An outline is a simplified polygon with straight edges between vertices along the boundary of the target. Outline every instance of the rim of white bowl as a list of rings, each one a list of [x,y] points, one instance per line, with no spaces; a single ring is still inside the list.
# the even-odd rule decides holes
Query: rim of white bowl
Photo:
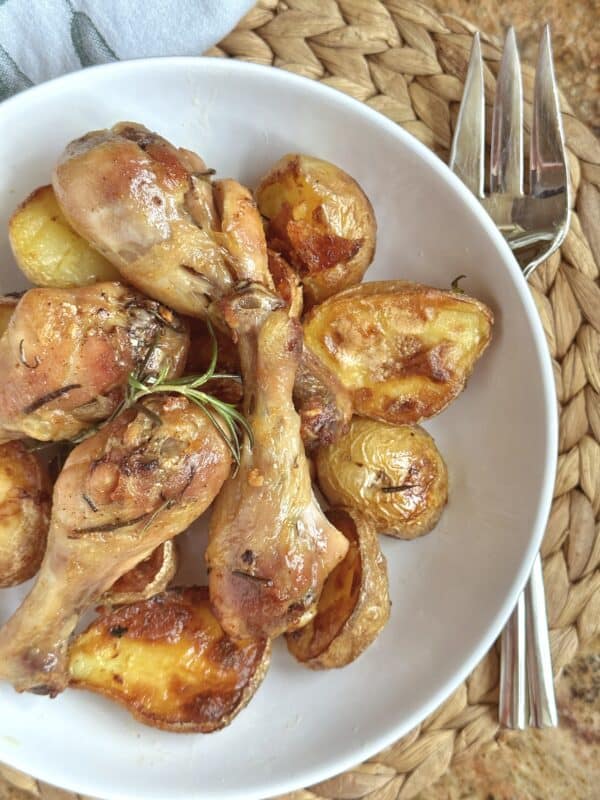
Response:
[[[319,782],[361,763],[391,744],[418,724],[438,707],[469,675],[497,638],[514,607],[518,596],[524,587],[542,540],[552,501],[557,459],[558,435],[558,421],[555,386],[551,360],[540,318],[523,275],[506,242],[485,210],[460,180],[431,150],[397,124],[365,104],[329,86],[278,68],[230,59],[196,56],[169,56],[118,61],[82,69],[31,87],[5,100],[0,106],[1,111],[28,104],[38,96],[60,91],[71,83],[85,82],[88,87],[93,75],[134,71],[142,74],[147,69],[170,71],[183,68],[196,71],[243,72],[320,95],[333,104],[351,109],[399,138],[448,183],[491,238],[512,278],[531,327],[535,349],[541,367],[546,423],[546,447],[544,476],[531,538],[522,563],[514,578],[509,592],[478,644],[449,679],[416,711],[359,747],[354,748],[345,756],[303,772],[297,777],[279,781],[261,790],[225,789],[218,796],[224,800],[247,800],[284,794]],[[65,786],[65,772],[48,764],[33,777],[57,786]],[[0,749],[0,755],[7,764],[30,774],[30,766],[18,754]],[[94,796],[97,792],[97,781],[75,781],[66,786],[69,791]],[[111,790],[110,800],[138,800],[142,796]],[[159,797],[150,793],[146,797]]]

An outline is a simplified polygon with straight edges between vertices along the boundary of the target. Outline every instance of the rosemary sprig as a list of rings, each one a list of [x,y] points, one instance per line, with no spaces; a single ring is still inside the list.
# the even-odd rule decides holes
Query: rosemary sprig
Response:
[[[465,290],[461,288],[459,284],[461,280],[466,278],[467,276],[463,274],[456,276],[451,283],[451,291],[461,294],[465,294]]]
[[[251,428],[244,416],[231,404],[217,398],[202,389],[210,380],[223,379],[240,380],[239,376],[216,372],[218,353],[218,344],[211,322],[207,321],[212,344],[211,358],[208,369],[202,375],[189,375],[178,378],[168,378],[169,365],[165,364],[159,373],[147,374],[147,361],[136,371],[129,375],[125,397],[113,412],[108,419],[86,430],[69,440],[70,444],[77,445],[111,422],[125,410],[134,407],[142,398],[161,393],[180,394],[198,406],[208,418],[223,439],[230,451],[237,467],[240,463],[241,455],[241,438],[245,432],[252,448],[253,436]],[[217,414],[221,416],[222,424],[217,418]],[[37,449],[34,442],[32,449]],[[47,443],[39,443],[42,447]]]

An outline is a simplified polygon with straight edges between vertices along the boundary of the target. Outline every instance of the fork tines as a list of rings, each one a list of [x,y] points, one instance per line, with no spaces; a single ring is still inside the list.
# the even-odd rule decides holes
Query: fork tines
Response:
[[[491,193],[510,194],[513,198],[523,195],[523,110],[521,69],[514,28],[508,30],[497,82],[492,124],[489,186]],[[530,162],[529,195],[537,197],[545,197],[565,189],[567,182],[566,163],[558,96],[553,67],[549,26],[545,26],[540,44],[533,101],[533,121],[530,140]],[[485,116],[483,66],[479,33],[474,37],[464,91],[450,155],[450,167],[477,196],[483,197],[484,178]]]

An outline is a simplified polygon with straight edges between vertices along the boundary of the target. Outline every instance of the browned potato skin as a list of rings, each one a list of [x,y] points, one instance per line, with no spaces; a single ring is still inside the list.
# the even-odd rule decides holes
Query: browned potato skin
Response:
[[[108,605],[124,605],[148,599],[166,590],[177,571],[179,560],[178,552],[175,540],[168,540],[155,549],[148,557],[119,578],[102,598],[102,602]]]
[[[18,302],[18,297],[0,297],[0,337],[2,336],[8,327],[10,320]]]
[[[269,639],[246,639],[234,641],[225,634],[211,610],[206,587],[191,587],[183,589],[173,589],[147,600],[101,614],[75,641],[70,650],[70,685],[100,693],[123,705],[133,716],[146,725],[174,732],[211,732],[227,726],[249,701],[264,678],[269,665],[271,648]]]
[[[374,641],[389,619],[390,607],[386,561],[380,549],[377,534],[361,515],[347,509],[330,509],[326,514],[330,520],[348,539],[350,546],[345,558],[328,577],[320,597],[316,615],[307,626],[286,635],[288,649],[300,662],[313,669],[325,669],[342,667],[352,662]]]
[[[431,436],[422,427],[409,425],[396,426],[355,416],[348,432],[332,445],[319,449],[315,459],[319,486],[330,503],[353,509],[362,516],[375,531],[403,539],[414,539],[432,530],[439,520],[448,498],[448,477],[446,465]]]
[[[261,213],[268,221],[266,232],[268,245],[273,250],[281,253],[300,275],[304,288],[305,303],[307,308],[348,287],[360,282],[374,255],[377,226],[372,206],[358,183],[340,168],[328,162],[307,155],[289,154],[278,161],[261,180],[256,192],[257,203]]]
[[[304,322],[305,342],[351,393],[354,413],[395,424],[417,423],[442,411],[463,389],[477,361],[490,342],[493,322],[492,312],[485,304],[465,295],[404,281],[381,281],[356,286],[327,300],[308,314]]]
[[[49,523],[51,500],[51,484],[46,469],[35,454],[28,452],[21,442],[14,441],[0,446],[0,587],[14,586],[31,578],[38,570],[44,554]]]

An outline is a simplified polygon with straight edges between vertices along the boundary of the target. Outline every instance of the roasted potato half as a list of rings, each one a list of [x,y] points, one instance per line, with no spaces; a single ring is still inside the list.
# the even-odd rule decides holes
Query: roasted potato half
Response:
[[[362,516],[375,531],[404,539],[413,539],[428,532],[436,525],[447,502],[448,492],[448,477],[446,465],[432,437],[421,427],[410,425],[394,425],[355,416],[352,420],[349,431],[334,443],[319,450],[316,455],[317,483],[330,503],[353,509]]]
[[[28,452],[22,442],[14,441],[0,445],[0,587],[14,586],[32,577],[38,570],[45,551],[51,504],[51,485],[46,469],[34,453]]]
[[[307,155],[289,154],[280,159],[261,180],[256,192],[257,203],[261,214],[267,219],[266,234],[269,247],[284,256],[301,277],[307,308],[348,287],[359,283],[374,256],[376,237],[376,222],[372,206],[358,183],[340,168],[328,162]]]
[[[148,599],[166,590],[178,569],[178,554],[175,540],[168,540],[155,549],[149,556],[119,578],[104,596],[102,601],[108,605],[124,605]]]
[[[415,423],[439,413],[461,392],[477,361],[489,343],[493,324],[492,311],[481,302],[462,294],[403,281],[383,281],[359,285],[331,298],[310,312],[304,322],[305,342],[338,377],[351,394],[355,413],[395,424]]]
[[[41,287],[70,288],[99,282],[120,280],[119,272],[114,266],[73,230],[62,213],[51,185],[38,187],[17,209],[9,220],[9,239],[17,263],[28,279],[34,284]]]
[[[70,685],[102,694],[125,706],[131,714],[144,724],[173,732],[211,732],[227,725],[250,700],[266,674],[270,658],[270,642],[265,639],[246,639],[234,641],[225,634],[211,610],[206,586],[170,590],[150,599],[103,613],[73,642],[69,654]]]
[[[390,605],[386,560],[381,552],[377,534],[361,515],[341,508],[328,510],[327,516],[349,541],[349,548],[346,557],[333,571],[326,580],[318,604],[316,614],[307,626],[286,635],[288,650],[301,662],[312,669],[322,669],[343,667],[356,659],[375,639],[388,621],[390,613]]]

